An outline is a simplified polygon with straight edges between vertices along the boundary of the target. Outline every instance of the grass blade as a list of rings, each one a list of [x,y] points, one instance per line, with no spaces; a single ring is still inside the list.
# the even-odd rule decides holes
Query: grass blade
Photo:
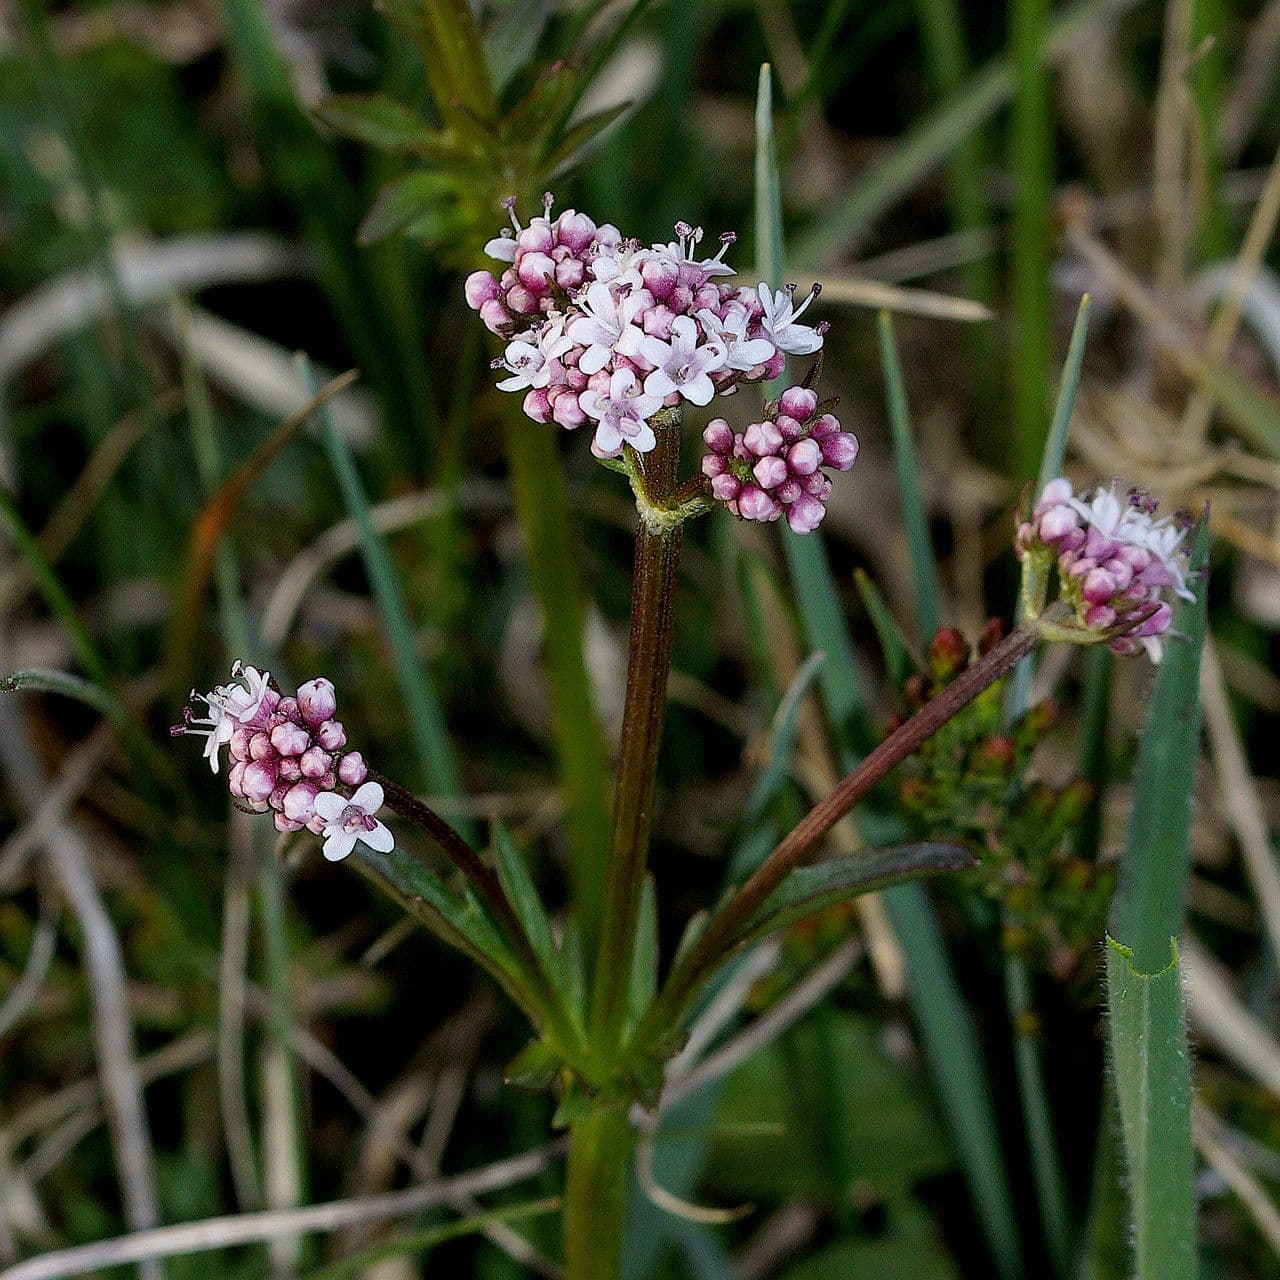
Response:
[[[942,598],[936,562],[921,494],[910,412],[890,314],[882,310],[878,318],[879,343],[895,460],[912,569],[917,625],[921,644],[927,646],[942,623]]]
[[[1081,374],[1088,331],[1091,303],[1090,296],[1086,293],[1081,298],[1060,380],[1051,427],[1042,452],[1038,474],[1037,494],[1049,481],[1063,474],[1069,430]]]
[[[384,544],[373,525],[368,500],[353,459],[326,407],[320,408],[320,420],[325,448],[340,486],[347,510],[359,530],[362,558],[395,665],[396,676],[404,703],[421,776],[434,794],[456,797],[462,790],[442,711],[428,672],[417,650],[412,625],[396,573]],[[305,356],[298,359],[305,383],[314,391],[315,380]]]
[[[898,140],[883,159],[852,184],[836,208],[824,211],[824,217],[795,246],[796,261],[813,266],[823,265],[841,254],[852,254],[875,221],[945,159],[1013,97],[1016,85],[1013,67],[1001,59],[976,73],[922,123]],[[1137,0],[1085,0],[1048,23],[1037,55],[1046,62],[1054,62],[1072,49],[1097,20],[1113,18],[1135,5]]]
[[[1173,956],[1165,968],[1153,973],[1137,968],[1134,951],[1108,938],[1107,973],[1111,1056],[1127,1164],[1136,1280],[1193,1280],[1197,1273],[1195,1234],[1195,1205],[1189,1057],[1176,942],[1167,941]]]
[[[998,1274],[1007,1279],[1021,1274],[1020,1247],[994,1111],[969,1008],[948,957],[928,895],[919,884],[903,884],[887,891],[883,897],[891,922],[908,958],[908,977],[914,1009],[930,1067]],[[865,703],[851,641],[819,530],[804,537],[783,532],[782,538],[793,588],[810,649],[827,655],[819,680],[824,706],[839,743],[843,766],[850,767],[856,759],[859,722]],[[756,254],[764,278],[775,283],[782,276],[783,238],[772,130],[769,68],[761,69],[756,116]]]
[[[1178,604],[1171,629],[1186,639],[1170,638],[1152,699],[1135,776],[1133,813],[1120,867],[1120,883],[1113,909],[1112,934],[1133,952],[1133,963],[1140,973],[1158,973],[1167,963],[1169,940],[1181,934],[1188,873],[1190,825],[1200,728],[1198,683],[1205,622],[1208,527],[1202,518],[1192,548],[1189,582],[1197,598]]]

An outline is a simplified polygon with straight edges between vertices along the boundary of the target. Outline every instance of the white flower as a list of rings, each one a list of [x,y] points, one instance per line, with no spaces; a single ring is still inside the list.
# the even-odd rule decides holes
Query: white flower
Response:
[[[243,724],[249,724],[259,717],[270,690],[270,675],[251,666],[244,666],[237,660],[232,669],[232,677],[244,682],[215,687],[210,693],[202,694],[193,689],[190,694],[191,703],[204,703],[207,715],[198,717],[186,710],[183,725],[175,727],[174,732],[206,737],[203,755],[215,775],[219,770],[219,751],[230,739],[236,728]]]
[[[763,312],[761,324],[778,349],[791,354],[806,355],[816,352],[823,344],[822,334],[810,327],[796,323],[818,294],[816,285],[798,308],[794,306],[794,288],[775,291],[762,281],[757,288]]]
[[[709,309],[699,310],[697,316],[708,336],[722,345],[726,353],[725,368],[732,370],[746,372],[770,359],[775,353],[774,343],[765,338],[748,339],[746,335],[750,322],[749,312],[740,307],[731,305],[722,319]]]
[[[679,240],[665,244],[653,244],[653,251],[670,257],[679,265],[687,264],[695,266],[707,277],[736,274],[733,268],[723,261],[724,255],[737,238],[735,233],[726,233],[720,237],[721,247],[716,257],[700,260],[694,256],[703,238],[703,229],[680,221],[675,228]]]
[[[1185,573],[1187,556],[1182,544],[1188,531],[1186,527],[1180,528],[1173,519],[1167,517],[1156,521],[1147,520],[1145,529],[1140,530],[1134,540],[1163,565],[1171,580],[1176,596],[1194,602],[1195,596],[1186,585]]]
[[[726,359],[725,347],[714,339],[699,346],[700,329],[690,316],[680,315],[672,322],[670,343],[652,337],[641,339],[639,354],[656,368],[645,378],[645,394],[663,399],[676,391],[691,403],[701,406],[710,402],[714,395],[715,387],[709,375],[724,367]]]
[[[557,359],[572,347],[573,343],[566,333],[567,319],[562,316],[554,316],[538,331],[529,331],[515,338],[507,347],[501,363],[512,375],[497,384],[498,389],[507,392],[517,392],[532,388],[543,388],[550,384],[552,372],[550,362]]]
[[[586,348],[579,360],[578,368],[589,377],[604,368],[615,352],[629,357],[636,354],[644,332],[633,321],[639,312],[653,305],[653,298],[646,290],[638,289],[624,296],[616,296],[610,286],[595,280],[576,304],[584,314],[569,325],[568,334],[573,343]]]
[[[641,266],[653,256],[651,250],[640,248],[633,240],[614,246],[601,246],[589,264],[592,277],[596,282],[619,288],[641,289],[643,285]]]
[[[336,792],[324,792],[317,795],[314,802],[315,814],[323,821],[324,857],[330,861],[338,861],[349,856],[358,840],[376,852],[387,853],[394,848],[394,838],[387,826],[373,816],[382,806],[384,798],[383,788],[377,782],[369,781],[359,787],[349,800]]]
[[[656,439],[647,419],[661,407],[661,397],[646,394],[632,371],[624,369],[612,373],[608,396],[602,395],[590,389],[582,393],[579,399],[581,410],[599,421],[592,444],[592,451],[599,457],[614,457],[620,454],[625,443],[630,443],[637,452],[644,453],[655,447]]]

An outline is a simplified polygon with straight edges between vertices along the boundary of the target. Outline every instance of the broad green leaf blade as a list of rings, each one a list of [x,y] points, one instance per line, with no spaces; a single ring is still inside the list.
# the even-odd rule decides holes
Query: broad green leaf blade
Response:
[[[918,631],[922,645],[926,647],[941,625],[942,599],[937,567],[921,493],[910,412],[890,314],[883,310],[878,317],[879,344],[894,454],[911,563]]]
[[[734,943],[736,949],[833,905],[867,893],[876,892],[904,882],[946,872],[972,870],[977,864],[972,854],[961,846],[937,842],[926,842],[873,851],[795,868],[763,904]]]
[[[384,542],[373,526],[369,503],[350,451],[339,434],[327,405],[319,411],[325,447],[349,512],[359,532],[361,555],[395,665],[396,674],[423,780],[434,793],[451,797],[461,793],[460,781],[443,716],[429,674],[419,654],[404,597]],[[314,390],[314,378],[304,357],[300,362],[305,384]],[[471,838],[465,824],[457,824],[465,838]]]
[[[539,893],[525,864],[525,860],[503,824],[496,821],[493,830],[493,841],[497,874],[504,893],[515,912],[525,934],[549,975],[554,975],[557,967],[551,927]]]
[[[1128,836],[1120,867],[1120,881],[1113,911],[1113,935],[1132,949],[1136,966],[1143,972],[1157,972],[1166,962],[1170,938],[1181,935],[1188,873],[1190,825],[1200,736],[1199,669],[1206,622],[1208,526],[1203,518],[1194,535],[1188,583],[1196,599],[1178,603],[1152,698],[1135,777],[1133,807]]]
[[[412,151],[428,157],[455,160],[456,156],[436,129],[409,107],[383,94],[339,94],[325,99],[315,109],[316,117],[336,131],[371,146],[387,151]]]
[[[1133,951],[1108,937],[1107,971],[1111,1056],[1128,1169],[1136,1280],[1193,1280],[1196,1275],[1195,1205],[1189,1057],[1176,940],[1165,940],[1173,955],[1166,967],[1154,973],[1139,969]]]

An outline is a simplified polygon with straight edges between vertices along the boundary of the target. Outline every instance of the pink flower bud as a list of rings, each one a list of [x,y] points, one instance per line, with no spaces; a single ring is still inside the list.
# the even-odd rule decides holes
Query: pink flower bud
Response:
[[[743,518],[762,522],[776,520],[781,513],[781,505],[760,487],[749,484],[744,487],[738,500],[739,512]]]
[[[783,445],[783,437],[775,424],[767,422],[750,424],[743,436],[743,443],[748,452],[758,457],[776,453]]]
[[[298,758],[289,757],[280,760],[277,767],[278,777],[281,782],[292,783],[299,781],[302,775]]]
[[[567,211],[558,218],[555,228],[556,237],[560,244],[566,246],[575,254],[580,253],[590,245],[596,233],[596,226],[593,220],[585,214]]]
[[[779,414],[775,420],[775,424],[780,433],[784,442],[790,444],[802,438],[804,431],[799,421],[787,414]]]
[[[233,759],[244,761],[249,758],[250,743],[255,732],[242,726],[233,731],[229,744],[230,753]]]
[[[273,819],[276,830],[281,833],[290,833],[302,830],[304,824],[289,819],[284,813],[278,811],[273,815]]]
[[[836,417],[829,413],[825,413],[809,426],[809,435],[821,441],[827,438],[841,433],[840,423]]]
[[[571,430],[581,426],[587,419],[587,415],[582,409],[577,395],[569,394],[557,398],[553,412],[554,421],[564,427]]]
[[[1079,515],[1070,507],[1064,504],[1050,507],[1039,520],[1039,532],[1041,539],[1047,542],[1056,543],[1059,539],[1079,526]]]
[[[304,825],[314,815],[317,789],[312,783],[303,781],[294,785],[285,794],[283,802],[283,811],[287,818]]]
[[[1136,638],[1146,638],[1162,634],[1168,630],[1172,621],[1172,610],[1168,603],[1160,602],[1155,611],[1138,626],[1132,633]]]
[[[329,753],[318,747],[311,747],[301,757],[299,762],[303,777],[311,780],[320,779],[330,769],[332,761]]]
[[[247,765],[244,760],[237,760],[230,768],[228,779],[229,790],[232,796],[238,798],[244,798],[243,779]]]
[[[800,475],[809,475],[815,472],[823,461],[823,450],[817,441],[810,439],[803,439],[792,445],[787,455],[787,463],[791,470]]]
[[[800,479],[790,476],[773,489],[774,498],[785,505],[793,503],[801,497],[806,491]]]
[[[368,771],[361,753],[352,751],[345,754],[340,760],[337,771],[338,777],[346,786],[359,786],[366,780]]]
[[[524,254],[518,265],[518,274],[521,282],[531,293],[539,295],[548,292],[555,278],[556,264],[547,254],[539,252]]]
[[[464,284],[464,291],[467,303],[474,310],[479,311],[485,303],[495,300],[498,296],[498,282],[489,271],[479,270],[469,274]]]
[[[646,260],[641,268],[641,276],[644,284],[650,291],[656,300],[662,301],[668,298],[679,281],[680,275],[679,266],[668,258]]]
[[[527,316],[536,314],[539,310],[539,296],[522,284],[518,283],[508,290],[506,297],[506,303],[509,310],[519,315]]]
[[[787,508],[787,516],[788,524],[794,532],[801,534],[811,532],[818,527],[827,512],[824,504],[813,496],[806,494],[799,498]]]
[[[329,720],[320,725],[316,732],[316,743],[325,750],[334,753],[346,744],[347,738],[344,727],[341,722],[334,720]]]
[[[845,471],[851,468],[858,455],[859,445],[857,437],[851,432],[838,431],[823,438],[820,445],[824,463],[838,471]]]
[[[287,721],[273,728],[270,737],[271,744],[281,756],[291,757],[300,756],[311,744],[310,736],[304,726]]]
[[[582,286],[585,281],[586,273],[585,264],[574,258],[569,258],[556,264],[555,277],[556,283],[563,289],[567,291],[574,290]]]
[[[1092,629],[1102,630],[1114,625],[1117,616],[1115,609],[1107,605],[1097,604],[1090,607],[1085,613],[1084,617],[1085,625]]]
[[[751,470],[761,488],[771,491],[787,479],[788,473],[787,464],[784,459],[775,455],[761,457]]]
[[[727,455],[731,452],[733,445],[733,434],[726,420],[722,418],[715,418],[708,423],[703,433],[703,442],[716,454]]]
[[[714,497],[720,501],[729,502],[737,499],[742,489],[741,482],[729,472],[712,478],[711,489]]]
[[[816,412],[817,396],[811,389],[800,387],[790,387],[782,393],[779,407],[781,412],[801,422],[805,422]]]
[[[297,693],[298,706],[302,718],[308,725],[317,726],[332,718],[336,710],[336,698],[334,686],[327,678],[318,677],[300,686]]]
[[[1094,568],[1084,575],[1082,591],[1085,600],[1092,604],[1106,604],[1114,598],[1118,590],[1115,578],[1106,569]]]
[[[278,812],[282,812],[284,805],[284,799],[289,789],[288,785],[277,781],[277,785],[273,790],[268,802],[270,807]]]
[[[241,782],[244,797],[253,802],[267,802],[277,784],[277,774],[274,767],[255,760],[245,766]]]
[[[267,761],[272,760],[278,755],[273,745],[269,734],[261,731],[253,734],[249,743],[249,755],[252,760],[259,761]]]
[[[555,238],[551,226],[546,219],[541,217],[535,219],[517,234],[516,241],[518,249],[523,254],[536,253],[549,254],[555,245]]]
[[[488,330],[494,334],[501,335],[512,325],[512,316],[503,302],[496,298],[484,302],[480,308],[480,318]]]
[[[544,388],[534,388],[529,391],[524,398],[522,406],[525,415],[536,422],[544,424],[549,423],[552,418],[552,410],[548,390]]]

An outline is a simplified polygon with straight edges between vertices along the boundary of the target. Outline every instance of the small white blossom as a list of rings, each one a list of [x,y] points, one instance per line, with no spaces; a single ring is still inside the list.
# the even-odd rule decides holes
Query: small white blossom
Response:
[[[779,350],[796,355],[811,355],[823,346],[823,335],[814,328],[796,323],[799,318],[811,304],[818,292],[816,286],[797,308],[794,304],[794,287],[775,291],[762,281],[757,289],[763,312],[761,323],[763,328]]]
[[[388,827],[374,816],[382,806],[384,798],[383,788],[377,782],[369,781],[359,787],[349,800],[335,791],[323,792],[314,798],[314,812],[323,824],[322,833],[324,837],[323,854],[328,861],[338,861],[348,856],[359,840],[375,852],[388,853],[394,848],[394,838]]]
[[[647,291],[639,289],[620,297],[606,284],[595,280],[576,304],[584,314],[570,325],[568,334],[572,342],[586,348],[579,360],[579,369],[589,377],[604,368],[615,352],[630,357],[637,353],[644,332],[634,321],[638,314],[653,304],[653,298]]]
[[[672,322],[670,343],[646,336],[640,343],[639,354],[656,368],[646,376],[644,387],[646,394],[663,399],[675,392],[699,407],[708,404],[714,396],[715,388],[709,375],[724,367],[726,359],[725,347],[714,339],[699,346],[700,328],[691,317],[681,315]]]
[[[598,422],[592,445],[593,452],[599,457],[616,457],[628,442],[639,453],[649,452],[655,445],[656,439],[647,419],[661,407],[661,397],[645,393],[633,371],[622,369],[612,373],[608,395],[602,395],[590,389],[582,393],[579,399],[581,410]]]
[[[725,369],[741,372],[746,372],[768,361],[775,353],[774,344],[766,338],[751,339],[746,336],[750,321],[750,314],[742,307],[730,306],[722,319],[709,309],[698,311],[698,318],[709,337],[723,346],[726,352]]]
[[[550,362],[559,358],[572,347],[573,343],[566,333],[566,319],[556,315],[539,330],[527,332],[514,339],[506,349],[500,365],[513,375],[497,384],[499,391],[514,392],[542,388],[549,385],[552,373]]]

